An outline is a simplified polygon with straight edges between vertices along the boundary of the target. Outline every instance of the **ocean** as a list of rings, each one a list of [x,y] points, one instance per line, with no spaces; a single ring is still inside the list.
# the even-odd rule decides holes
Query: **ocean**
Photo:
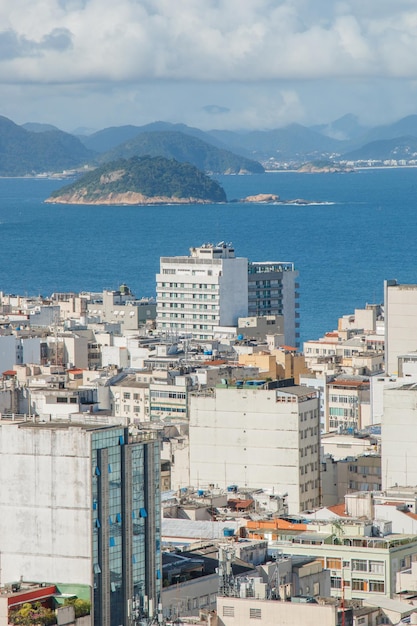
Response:
[[[284,172],[245,176],[217,176],[229,200],[259,193],[274,193],[285,199],[302,198],[316,203],[305,206],[233,203],[222,205],[190,205],[147,207],[117,206],[73,206],[44,204],[44,198],[68,181],[41,179],[0,179],[0,288],[3,292],[46,296],[56,291],[98,291],[117,288],[125,282],[138,297],[155,295],[155,275],[158,270],[160,256],[187,255],[189,248],[207,242],[232,241],[238,256],[244,256],[254,261],[292,261],[299,271],[301,340],[313,339],[337,327],[337,318],[369,303],[383,302],[383,280],[395,278],[402,282],[417,283],[417,168],[388,168],[363,170],[348,174],[303,174]]]

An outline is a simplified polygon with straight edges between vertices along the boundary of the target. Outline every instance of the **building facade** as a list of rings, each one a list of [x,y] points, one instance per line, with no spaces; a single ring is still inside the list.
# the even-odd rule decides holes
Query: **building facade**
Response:
[[[319,400],[317,391],[306,387],[292,386],[275,388],[275,383],[267,383],[260,387],[247,385],[239,386],[218,386],[214,390],[190,394],[190,484],[205,488],[212,484],[224,489],[233,484],[243,487],[272,489],[276,494],[288,494],[287,501],[290,514],[318,506],[319,502],[320,476],[319,452],[320,444]]]
[[[160,261],[160,271],[157,275],[157,331],[169,335],[189,335],[197,339],[213,339],[217,328],[238,327],[238,317],[257,316],[284,316],[284,340],[287,345],[299,346],[299,322],[297,282],[298,273],[292,263],[253,263],[244,258],[236,257],[232,245],[223,243],[215,245],[206,243],[200,247],[192,248],[190,256],[162,257]]]
[[[417,418],[417,383],[403,384],[396,388],[389,388],[384,390],[384,409],[381,426],[382,446],[382,484],[384,489],[396,486],[402,486],[417,485],[417,467],[415,461],[415,453],[417,442],[416,422]]]
[[[385,326],[385,372],[390,375],[398,373],[398,357],[408,353],[417,349],[417,284],[400,284],[395,280],[385,281],[384,288]]]
[[[214,329],[219,326],[237,326],[238,318],[247,315],[248,306],[247,302],[248,282],[247,259],[235,257],[234,249],[230,245],[222,244],[216,245],[206,244],[198,248],[191,248],[191,256],[162,257],[160,261],[160,273],[156,275],[157,285],[157,330],[168,335],[190,335],[197,339],[213,339]]]
[[[300,343],[299,321],[300,315],[299,311],[298,292],[299,285],[297,281],[299,274],[294,268],[294,264],[286,262],[249,262],[248,267],[248,315],[257,316],[268,316],[275,315],[284,317],[284,336],[285,344],[290,346],[299,347]]]
[[[286,554],[308,556],[320,559],[324,568],[330,569],[331,581],[331,595],[341,598],[343,594],[346,600],[355,599],[365,599],[376,594],[389,598],[396,592],[396,578],[398,572],[409,570],[417,555],[417,536],[400,534],[381,537],[361,536],[350,534],[348,528],[342,527],[342,535],[335,542],[334,537],[338,532],[340,522],[336,522],[332,532],[326,535],[322,532],[300,534],[291,541],[285,540],[271,544],[271,550],[275,549]]]
[[[18,423],[0,423],[0,469],[3,479],[0,485],[0,500],[4,509],[0,521],[0,548],[2,556],[2,581],[27,580],[42,580],[90,586],[92,593],[95,626],[118,626],[144,615],[153,615],[159,602],[161,582],[159,468],[159,444],[151,435],[133,436],[125,428],[83,424],[22,422]]]

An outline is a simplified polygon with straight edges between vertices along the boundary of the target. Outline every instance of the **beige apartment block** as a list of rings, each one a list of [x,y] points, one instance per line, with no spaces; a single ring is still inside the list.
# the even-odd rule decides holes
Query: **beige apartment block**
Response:
[[[191,394],[190,411],[190,483],[198,488],[207,488],[210,484],[224,488],[232,484],[244,487],[272,489],[275,494],[287,494],[289,512],[294,513],[318,506],[320,493],[320,469],[319,456],[320,440],[319,399],[317,390],[302,386],[279,387],[276,381],[262,385],[262,381],[250,381],[239,386],[226,385],[218,386],[214,389]]]

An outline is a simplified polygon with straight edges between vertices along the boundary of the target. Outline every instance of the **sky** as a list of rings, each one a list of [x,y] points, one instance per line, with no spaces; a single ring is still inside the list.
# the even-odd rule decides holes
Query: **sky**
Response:
[[[307,125],[326,123],[352,112],[366,125],[384,124],[417,112],[417,0],[0,0],[0,113],[18,124],[29,122],[51,123],[66,131],[85,129],[90,131],[127,124],[140,125],[159,120],[184,123],[204,129],[267,129],[281,127],[294,122]]]

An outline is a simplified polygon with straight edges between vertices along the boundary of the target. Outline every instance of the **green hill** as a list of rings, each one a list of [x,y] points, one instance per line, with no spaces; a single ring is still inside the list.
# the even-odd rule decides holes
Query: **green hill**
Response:
[[[93,154],[74,136],[59,130],[50,130],[38,132],[32,132],[16,124],[7,118],[0,116],[0,176],[19,176],[30,175],[45,172],[58,172],[64,169],[71,169],[79,166],[92,158]]]
[[[134,156],[162,156],[169,159],[174,159],[180,162],[189,162],[201,170],[213,174],[264,173],[264,167],[258,162],[217,147],[204,141],[197,137],[177,131],[154,131],[152,132],[143,132],[99,157],[100,162],[111,161],[120,158],[130,158]]]
[[[105,164],[93,171],[86,174],[71,184],[55,191],[47,201],[72,204],[153,204],[173,202],[179,203],[188,202],[226,202],[225,192],[219,184],[192,165],[160,157],[145,156],[119,160]]]

